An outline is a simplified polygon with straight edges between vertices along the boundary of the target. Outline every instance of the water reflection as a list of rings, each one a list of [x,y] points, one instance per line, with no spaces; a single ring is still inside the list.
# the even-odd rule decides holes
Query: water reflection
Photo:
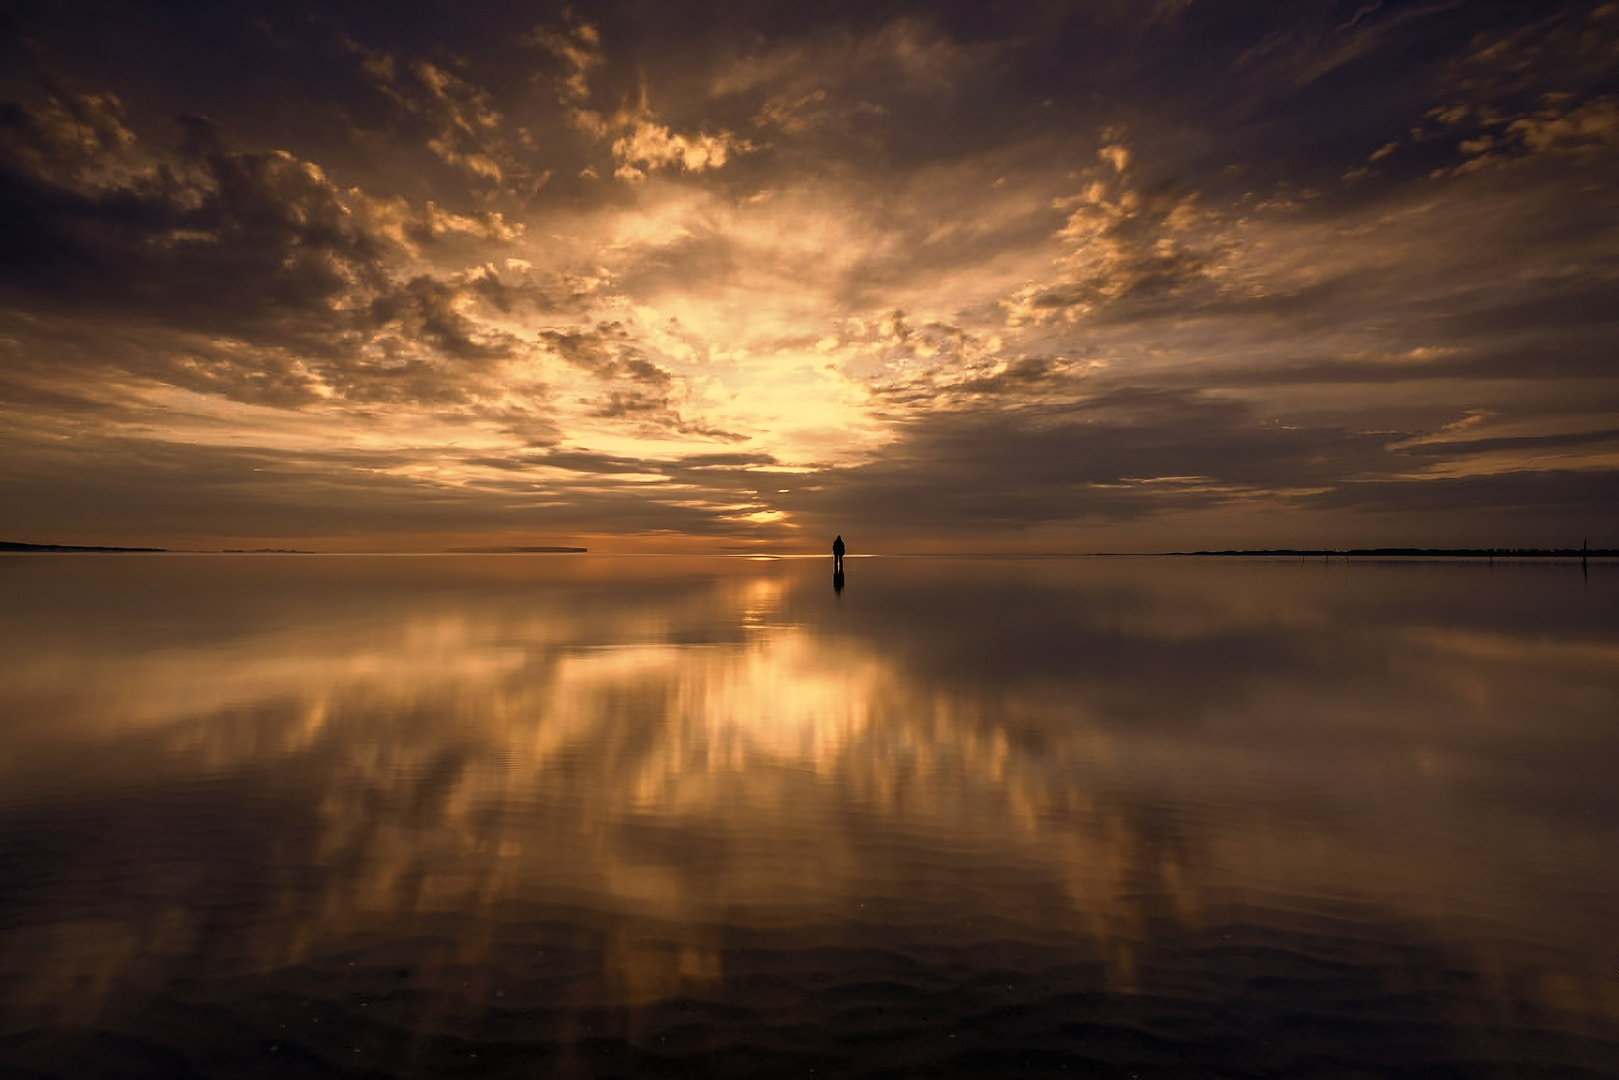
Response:
[[[1084,560],[870,560],[847,595],[825,593],[824,562],[583,558],[62,558],[1,561],[0,1036],[58,1070],[73,1032],[94,1029],[196,1059],[283,1040],[318,1060],[426,1076],[519,1039],[527,1061],[585,1073],[701,1063],[748,1046],[744,1073],[889,1055],[892,1068],[988,1068],[1016,1048],[1045,1047],[1051,1067],[1073,1063],[1080,1016],[1103,1062],[1173,1072],[1175,1049],[1140,1050],[1143,1031],[1241,1069],[1289,1069],[1241,1057],[1260,1042],[1303,1038],[1300,1062],[1340,1037],[1367,1068],[1383,1050],[1455,1067],[1457,1054],[1549,1053],[1564,1064],[1608,1061],[1619,1013],[1617,914],[1619,802],[1611,791],[1619,697],[1619,596],[1603,564],[1583,584],[1570,568]],[[237,1042],[181,1015],[224,1012]],[[1286,1034],[1300,1010],[1318,1020],[1313,1035]],[[670,1031],[692,1044],[668,1059]]]

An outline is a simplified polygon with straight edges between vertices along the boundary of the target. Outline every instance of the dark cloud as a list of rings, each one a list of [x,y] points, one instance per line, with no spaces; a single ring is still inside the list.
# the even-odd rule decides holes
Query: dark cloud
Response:
[[[305,348],[319,348],[355,323],[356,299],[385,285],[385,242],[359,225],[320,169],[285,152],[235,153],[225,150],[216,125],[196,117],[182,117],[180,153],[151,165],[134,156],[133,135],[106,133],[110,98],[55,97],[41,110],[13,105],[4,117],[5,172],[0,175],[0,222],[19,242],[7,245],[0,286],[28,303],[121,310],[140,320],[210,332],[225,331],[295,339]],[[93,115],[104,125],[86,119],[64,134],[65,117]]]
[[[1619,524],[1619,469],[1601,468],[1585,471],[1562,469],[1526,470],[1480,475],[1411,480],[1348,481],[1305,501],[1330,508],[1448,518],[1471,527],[1482,527],[1498,535],[1559,537],[1558,546],[1577,546],[1581,538],[1610,534]]]
[[[909,530],[1001,531],[1070,520],[1130,518],[1239,501],[1283,488],[1328,486],[1374,465],[1388,437],[1330,428],[1308,428],[1261,423],[1244,404],[1175,391],[1124,390],[1072,405],[1009,407],[1000,403],[930,417],[913,425],[880,462],[824,476],[825,489],[792,499],[823,515],[857,521],[873,533],[909,535]]]
[[[30,520],[12,527],[33,536],[60,534],[105,536],[106,520],[160,519],[174,536],[211,537],[242,535],[307,540],[349,534],[392,547],[423,534],[526,530],[556,534],[624,532],[711,536],[733,534],[736,526],[718,517],[711,505],[694,505],[691,490],[663,492],[657,483],[613,481],[614,474],[657,473],[658,464],[585,455],[539,455],[518,461],[470,457],[465,463],[521,474],[540,466],[590,474],[589,483],[559,485],[538,474],[519,481],[475,479],[459,487],[447,487],[416,471],[443,462],[442,455],[408,450],[372,453],[351,450],[294,454],[167,444],[147,440],[87,438],[49,454],[14,455],[11,439],[0,444],[17,467],[8,469],[7,490],[31,509]]]
[[[1403,447],[1405,452],[1420,455],[1451,456],[1461,454],[1500,450],[1534,450],[1611,445],[1619,447],[1619,428],[1595,431],[1549,435],[1515,436],[1423,443]]]
[[[988,547],[1040,535],[1077,548],[1100,522],[1151,547],[1198,547],[1198,520],[1400,521],[1387,543],[1419,543],[1463,514],[1500,532],[1607,517],[1619,414],[1611,342],[1619,299],[1619,97],[1611,73],[1619,20],[1609,4],[1338,0],[1309,6],[1237,3],[695,5],[491,3],[471,16],[441,3],[267,5],[245,2],[155,9],[82,2],[17,9],[0,50],[0,408],[10,433],[4,493],[24,522],[155,536],[168,527],[290,532],[548,528],[777,540],[847,520],[892,537],[974,535]]]
[[[380,326],[397,325],[401,333],[408,337],[428,342],[445,356],[457,359],[491,359],[511,355],[512,339],[479,333],[476,322],[455,309],[454,302],[462,290],[423,274],[407,282],[403,287],[372,301],[371,315]]]
[[[0,289],[41,314],[124,320],[145,345],[113,350],[135,374],[242,401],[294,406],[319,400],[322,386],[359,402],[466,400],[465,374],[441,371],[437,360],[476,361],[509,357],[515,344],[511,334],[486,330],[456,307],[470,294],[501,309],[542,302],[535,283],[508,284],[492,272],[453,282],[422,273],[402,281],[396,269],[409,243],[431,243],[446,231],[499,232],[498,217],[449,218],[429,204],[389,229],[388,209],[337,187],[318,167],[287,152],[231,151],[217,123],[197,116],[180,116],[176,149],[153,154],[120,125],[118,101],[109,95],[58,94],[38,108],[11,105],[0,118],[5,156],[0,181],[0,216],[13,238],[0,262]]]

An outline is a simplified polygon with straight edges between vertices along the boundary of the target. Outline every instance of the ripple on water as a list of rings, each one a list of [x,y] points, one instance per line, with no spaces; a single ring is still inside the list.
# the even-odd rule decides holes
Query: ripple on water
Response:
[[[476,964],[459,961],[468,935],[358,938],[319,961],[226,975],[180,974],[157,986],[116,986],[92,1022],[75,1028],[30,1025],[11,1015],[0,1043],[6,1077],[41,1076],[786,1076],[1496,1076],[1509,1061],[1512,1075],[1604,1076],[1619,1062],[1619,1032],[1575,1029],[1523,1001],[1505,1011],[1474,974],[1397,927],[1359,923],[1354,934],[1330,918],[1308,927],[1296,915],[1268,921],[1264,912],[1144,943],[1128,987],[1088,942],[1033,933],[945,940],[907,925],[866,925],[853,939],[848,925],[789,928],[714,928],[720,977],[691,979],[674,991],[628,1006],[601,959],[627,934],[648,954],[679,955],[681,928],[650,922],[607,928],[536,912],[532,920],[483,927],[493,946]]]

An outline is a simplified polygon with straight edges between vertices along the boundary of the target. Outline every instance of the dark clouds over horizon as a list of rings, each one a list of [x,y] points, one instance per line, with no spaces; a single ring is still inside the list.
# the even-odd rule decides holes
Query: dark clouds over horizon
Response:
[[[430,548],[475,537],[634,546],[820,547],[836,531],[862,549],[1179,549],[1214,546],[1619,544],[1619,3],[1096,3],[709,6],[705,4],[3,4],[0,12],[0,532],[19,540]]]

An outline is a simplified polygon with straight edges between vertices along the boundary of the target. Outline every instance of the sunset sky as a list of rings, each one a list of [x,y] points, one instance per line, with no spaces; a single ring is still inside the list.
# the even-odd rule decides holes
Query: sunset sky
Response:
[[[992,3],[423,2],[155,4],[0,0],[0,541],[430,551],[456,546],[573,544],[604,551],[822,551],[841,532],[858,552],[1186,550],[1227,546],[1619,546],[1619,3],[1176,0]]]

